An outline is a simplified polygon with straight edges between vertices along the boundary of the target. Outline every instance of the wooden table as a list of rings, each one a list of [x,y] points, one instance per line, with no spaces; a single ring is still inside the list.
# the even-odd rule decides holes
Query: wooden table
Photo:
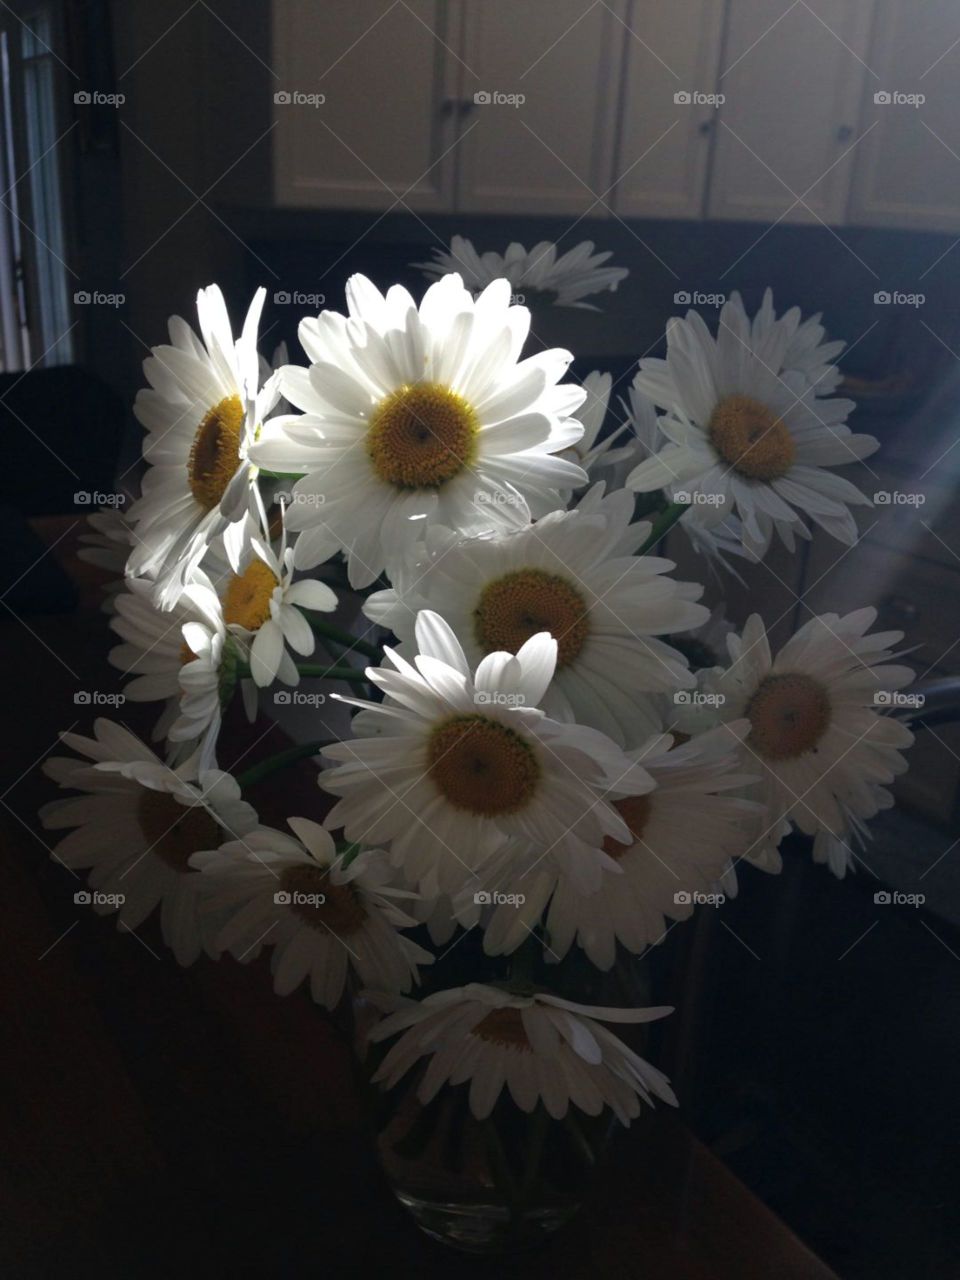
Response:
[[[81,609],[73,616],[0,617],[8,721],[0,855],[0,1004],[4,1029],[0,1105],[4,1151],[0,1176],[0,1265],[5,1275],[162,1277],[387,1274],[398,1267],[426,1278],[456,1270],[466,1275],[636,1277],[640,1280],[828,1280],[833,1274],[690,1133],[662,1109],[622,1138],[581,1217],[540,1253],[495,1264],[455,1254],[424,1238],[396,1204],[378,1170],[357,1100],[351,1056],[342,1031],[301,993],[282,1001],[273,995],[264,963],[242,968],[230,960],[180,970],[150,922],[132,938],[72,901],[79,882],[49,858],[35,812],[53,787],[36,769],[64,727],[90,728],[90,708],[73,704],[77,688],[115,690],[115,675],[106,663],[107,621],[97,610],[97,573],[80,567],[73,554],[79,522],[72,519],[40,521],[39,530],[81,587]],[[128,703],[118,717],[140,731],[152,718]]]

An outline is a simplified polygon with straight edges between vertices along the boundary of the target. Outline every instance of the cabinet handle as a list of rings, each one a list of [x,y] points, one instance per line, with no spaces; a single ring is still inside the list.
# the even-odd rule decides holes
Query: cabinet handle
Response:
[[[847,143],[853,136],[854,131],[852,126],[845,124],[838,127],[836,131],[836,138],[839,143]]]
[[[891,594],[883,599],[880,609],[881,616],[886,620],[902,625],[915,623],[919,616],[919,609],[916,604],[904,596],[896,594]]]

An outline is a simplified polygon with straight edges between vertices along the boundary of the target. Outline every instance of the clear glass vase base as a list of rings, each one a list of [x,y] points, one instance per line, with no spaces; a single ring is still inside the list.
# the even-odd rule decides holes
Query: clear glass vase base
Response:
[[[541,1205],[513,1211],[501,1203],[463,1203],[428,1200],[395,1188],[397,1198],[411,1214],[421,1230],[436,1240],[461,1251],[480,1254],[512,1252],[535,1248],[543,1243],[578,1212],[579,1202],[545,1207]]]

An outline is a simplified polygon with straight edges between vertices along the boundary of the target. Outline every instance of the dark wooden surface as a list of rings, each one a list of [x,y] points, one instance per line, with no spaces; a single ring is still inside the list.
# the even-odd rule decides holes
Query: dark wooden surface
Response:
[[[73,703],[77,689],[117,690],[116,678],[106,663],[107,621],[96,609],[96,572],[80,568],[72,555],[79,521],[42,521],[43,536],[82,587],[82,608],[72,616],[0,616],[8,720],[0,824],[0,997],[3,1025],[0,1188],[0,1268],[5,1275],[154,1277],[387,1274],[397,1269],[427,1277],[456,1270],[469,1275],[638,1277],[647,1280],[828,1280],[833,1275],[685,1129],[680,1118],[660,1111],[622,1136],[582,1215],[540,1253],[494,1264],[454,1254],[422,1237],[393,1199],[371,1154],[345,1033],[301,993],[282,1001],[273,995],[266,966],[202,962],[184,972],[163,947],[153,921],[131,938],[72,901],[79,882],[51,860],[34,811],[54,790],[36,769],[62,728],[90,729],[91,708]],[[128,703],[118,717],[139,731],[151,722]]]

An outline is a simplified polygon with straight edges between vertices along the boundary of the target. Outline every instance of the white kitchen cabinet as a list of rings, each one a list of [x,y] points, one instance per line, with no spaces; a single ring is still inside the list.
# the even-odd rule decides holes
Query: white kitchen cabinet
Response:
[[[451,207],[453,170],[444,154],[455,141],[456,116],[442,105],[456,97],[458,66],[447,49],[451,38],[449,6],[440,0],[350,0],[350,4],[318,4],[316,0],[274,0],[273,15],[274,107],[273,111],[274,199],[280,205],[388,210],[391,206],[426,211]]]
[[[625,0],[591,6],[581,0],[485,0],[462,5],[464,27],[461,92],[466,106],[458,152],[457,208],[474,213],[529,213],[604,216],[608,210],[596,197],[609,197],[618,90],[624,38]]]
[[[872,126],[859,151],[848,219],[855,224],[909,227],[960,232],[960,117],[957,110],[957,78],[960,73],[960,8],[954,0],[879,0],[868,60],[876,76],[868,82],[863,98],[863,127]]]
[[[700,218],[703,212],[711,135],[716,126],[717,110],[708,99],[716,93],[722,35],[723,8],[713,0],[675,0],[670,4],[651,4],[643,0],[631,0],[622,37],[625,47],[622,112],[614,175],[616,183],[613,207],[620,216],[631,217]]]
[[[858,123],[865,84],[876,82],[867,65],[874,0],[799,0],[771,5],[770,0],[731,0],[718,87],[726,98],[719,112],[707,216],[723,219],[841,224],[845,221],[852,176],[863,130]]]

